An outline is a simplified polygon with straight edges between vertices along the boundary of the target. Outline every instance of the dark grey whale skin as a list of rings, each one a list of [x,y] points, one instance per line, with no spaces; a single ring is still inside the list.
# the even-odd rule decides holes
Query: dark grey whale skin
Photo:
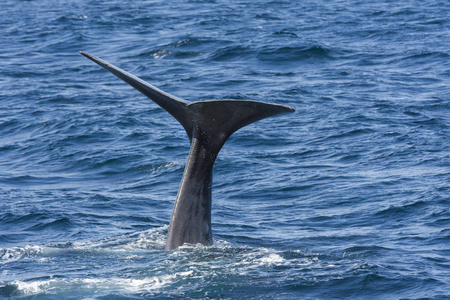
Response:
[[[182,124],[189,138],[191,147],[177,196],[169,228],[166,246],[166,250],[173,250],[186,243],[209,245],[213,243],[211,224],[212,177],[214,162],[221,148],[232,133],[245,126],[262,119],[284,113],[294,112],[293,108],[286,106],[254,101],[236,100],[203,101],[191,103],[166,93],[137,77],[107,62],[80,50],[81,54],[103,67],[142,93],[168,112]]]

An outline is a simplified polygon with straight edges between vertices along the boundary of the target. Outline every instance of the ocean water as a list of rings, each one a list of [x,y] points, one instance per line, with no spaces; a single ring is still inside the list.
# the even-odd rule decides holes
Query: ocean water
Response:
[[[243,0],[191,1],[115,1],[43,1],[2,0],[0,22],[0,298],[15,299],[352,299],[450,299],[450,6],[448,1],[430,0],[371,1],[247,1]],[[215,163],[212,214],[214,246],[186,245],[175,251],[164,251],[169,222],[190,145],[183,129],[169,114],[123,82],[79,54],[80,49],[106,60],[185,100],[246,99],[293,106],[296,113],[266,119],[239,130],[228,140]]]

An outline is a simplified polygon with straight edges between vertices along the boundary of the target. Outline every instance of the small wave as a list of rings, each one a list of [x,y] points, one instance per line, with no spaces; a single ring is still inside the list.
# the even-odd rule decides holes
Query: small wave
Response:
[[[337,134],[335,135],[329,136],[328,139],[338,139],[352,137],[357,137],[371,133],[375,133],[376,131],[372,129],[368,128],[362,128],[358,129],[355,129]]]
[[[208,39],[194,38],[185,38],[169,44],[159,47],[159,48],[141,51],[138,56],[144,56],[142,57],[150,56],[156,59],[190,59],[201,56],[205,54],[207,50],[204,48],[212,42]],[[206,51],[201,51],[202,48]]]
[[[419,201],[401,206],[391,206],[388,208],[380,211],[376,213],[376,215],[381,216],[387,216],[400,215],[407,214],[410,212],[414,212],[413,216],[417,213],[417,209],[419,209],[427,206],[427,202],[419,200],[421,201]]]
[[[410,67],[411,65],[418,66],[422,68],[427,64],[434,64],[438,63],[441,64],[441,62],[448,61],[450,54],[444,52],[438,51],[425,51],[419,52],[415,51],[411,53],[404,53],[392,59],[387,63],[401,66]]]
[[[178,170],[180,167],[184,167],[185,166],[177,162],[163,162],[165,163],[155,164],[150,164],[142,165],[138,167],[135,167],[139,170],[143,171],[147,173],[160,173],[161,171],[168,170],[175,168]]]
[[[48,177],[46,176],[38,176],[24,175],[16,176],[0,177],[0,184],[3,184],[11,186],[20,186],[24,188],[28,188],[32,186],[46,186],[51,185],[58,184],[64,181],[65,177],[55,176]]]
[[[323,46],[315,45],[311,46],[287,47],[285,46],[277,48],[267,47],[263,48],[257,55],[257,58],[261,61],[265,62],[286,63],[291,63],[296,61],[300,61],[308,59],[332,59],[333,57],[331,50]]]
[[[295,30],[286,29],[285,29],[278,31],[274,32],[274,35],[284,35],[293,37],[298,38],[298,35],[293,31]]]
[[[391,249],[379,246],[375,246],[371,245],[369,246],[363,245],[365,246],[353,246],[345,249],[343,255],[343,257],[350,256],[359,257],[380,256],[384,253],[388,253]]]
[[[169,56],[172,56],[173,52],[173,51],[164,48],[162,49],[152,50],[141,53],[140,56],[151,56],[156,59],[163,59]]]
[[[32,231],[40,231],[48,229],[57,230],[55,231],[65,230],[73,226],[75,224],[74,223],[70,218],[66,217],[62,217],[60,218],[47,220],[44,222],[30,226],[27,230]]]
[[[255,55],[255,52],[249,48],[248,47],[232,45],[233,46],[228,46],[222,47],[216,50],[209,54],[209,59],[215,61],[233,61],[238,60],[247,59]]]

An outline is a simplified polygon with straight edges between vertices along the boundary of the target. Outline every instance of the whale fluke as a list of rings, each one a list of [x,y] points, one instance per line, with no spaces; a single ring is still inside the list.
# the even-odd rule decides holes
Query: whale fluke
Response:
[[[210,245],[213,241],[211,227],[211,197],[213,165],[220,150],[232,133],[245,126],[264,118],[294,111],[292,107],[255,101],[241,100],[221,100],[190,102],[181,99],[162,91],[139,78],[107,62],[84,52],[80,51],[81,54],[103,67],[142,93],[168,112],[182,124],[189,138],[191,147],[177,196],[169,228],[166,246],[167,250],[175,249],[185,243]]]

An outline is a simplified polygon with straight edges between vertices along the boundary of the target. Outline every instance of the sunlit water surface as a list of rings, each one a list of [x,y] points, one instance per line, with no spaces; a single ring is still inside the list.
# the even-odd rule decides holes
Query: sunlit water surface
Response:
[[[4,0],[0,14],[0,298],[33,299],[138,299],[142,298],[299,299],[450,299],[450,30],[448,1],[223,1],[28,1]],[[167,113],[126,84],[78,54],[81,49],[109,61],[164,90],[189,101],[220,99],[249,99],[293,106],[297,112],[261,121],[236,132],[222,149],[215,166],[212,215],[214,246],[206,247],[189,245],[173,252],[164,249],[171,213],[189,149],[189,141],[182,127]]]

